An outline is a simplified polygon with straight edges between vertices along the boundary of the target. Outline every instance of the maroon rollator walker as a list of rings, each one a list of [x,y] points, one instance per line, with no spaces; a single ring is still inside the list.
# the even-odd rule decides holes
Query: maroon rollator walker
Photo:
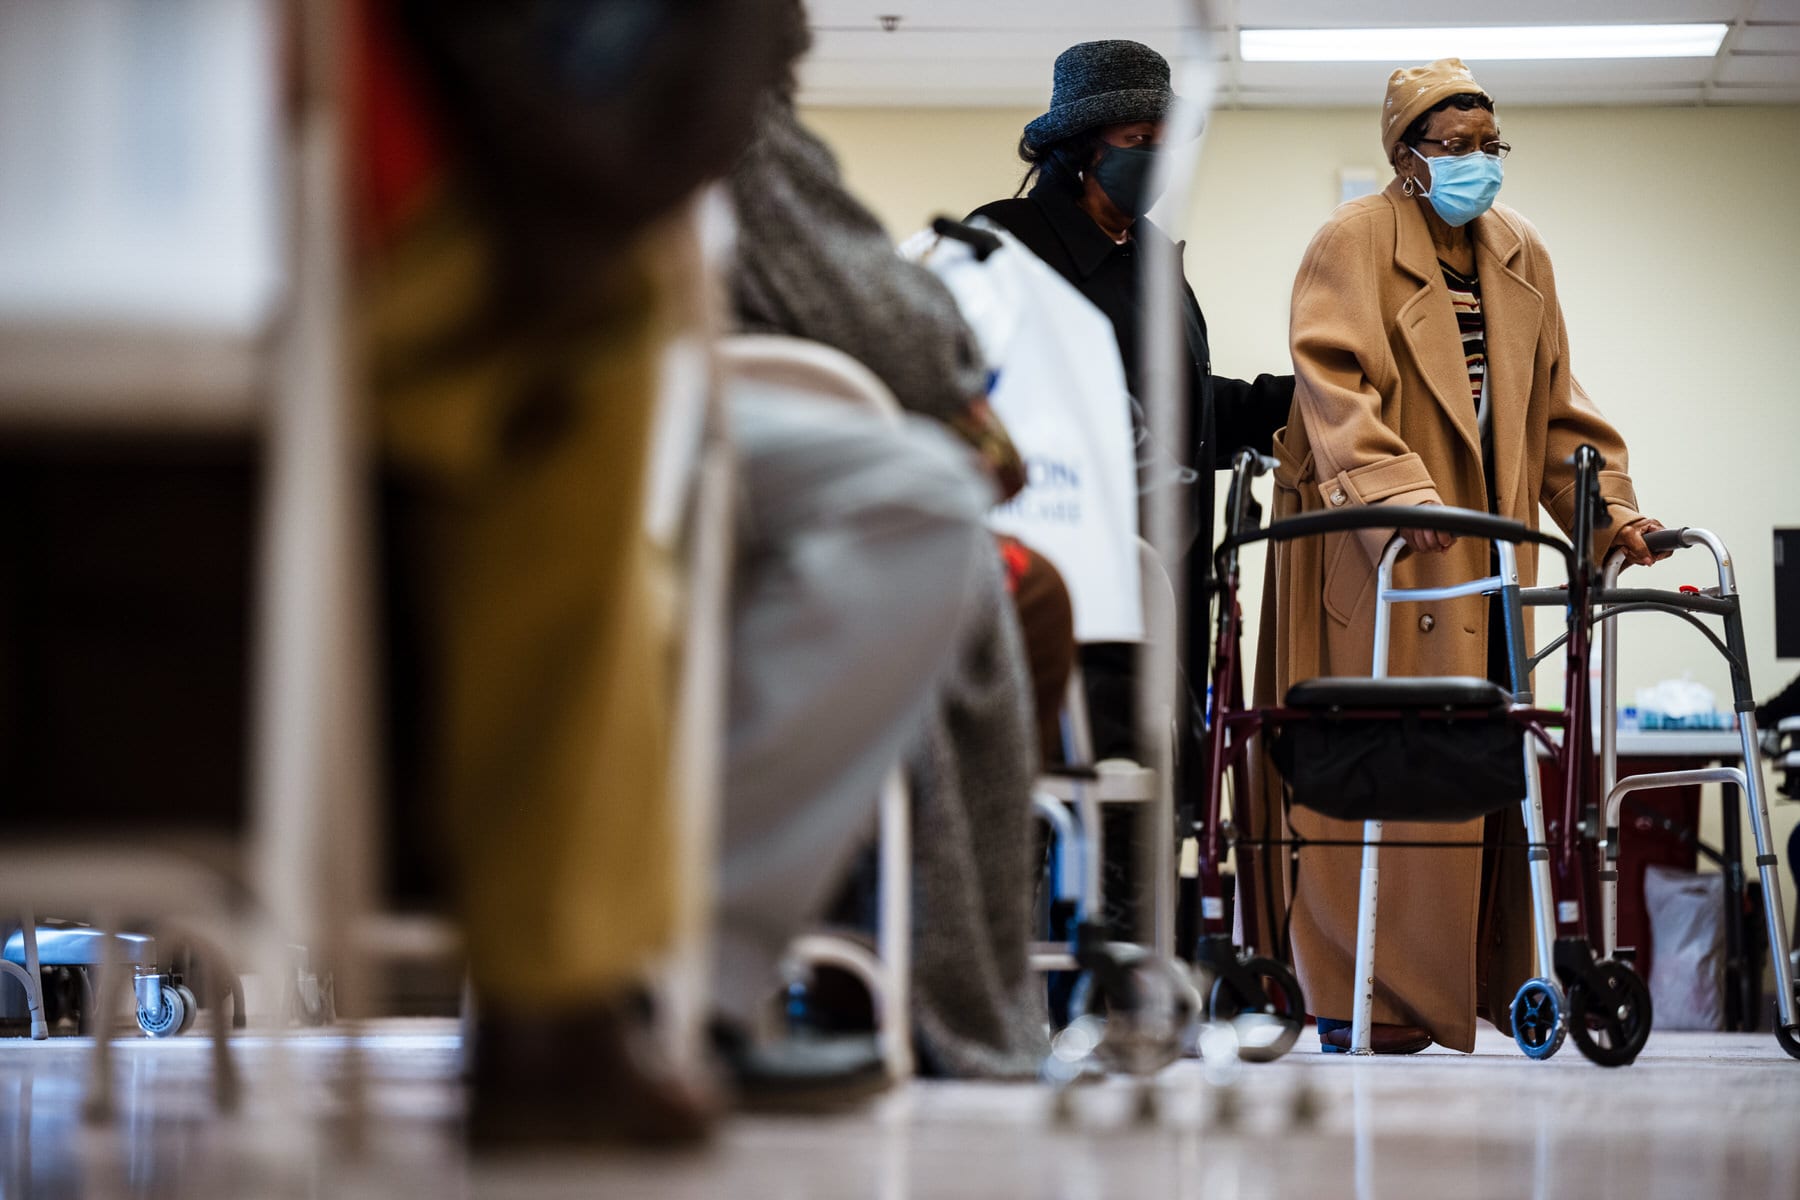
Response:
[[[1587,1058],[1606,1066],[1629,1064],[1644,1046],[1653,1022],[1649,989],[1629,965],[1597,954],[1608,943],[1593,890],[1605,865],[1599,857],[1600,765],[1592,743],[1588,665],[1598,571],[1581,548],[1607,520],[1597,485],[1602,456],[1585,445],[1575,454],[1577,504],[1571,541],[1486,513],[1450,507],[1370,507],[1299,515],[1262,529],[1250,482],[1274,467],[1273,460],[1242,450],[1235,462],[1226,515],[1227,535],[1215,559],[1220,598],[1204,765],[1206,792],[1194,831],[1198,844],[1196,964],[1213,974],[1213,1018],[1259,1012],[1281,1018],[1285,1032],[1259,1055],[1274,1058],[1295,1044],[1305,1017],[1304,999],[1273,931],[1258,928],[1256,888],[1272,896],[1273,863],[1319,846],[1362,847],[1351,1054],[1369,1054],[1375,972],[1376,914],[1383,821],[1462,823],[1521,803],[1526,831],[1535,935],[1535,976],[1520,988],[1510,1008],[1515,1042],[1532,1059],[1548,1059],[1570,1035]],[[1395,589],[1391,577],[1405,540],[1392,538],[1378,567],[1374,661],[1370,676],[1321,678],[1296,683],[1280,707],[1247,707],[1240,658],[1239,552],[1256,543],[1396,526],[1486,539],[1498,570],[1488,577],[1446,587]],[[1513,691],[1476,677],[1391,678],[1386,675],[1392,604],[1498,594],[1504,619]],[[1292,804],[1365,824],[1361,841],[1308,839],[1274,830],[1251,839],[1223,819],[1228,779],[1240,806],[1250,801],[1247,770],[1252,737],[1268,739]],[[1565,707],[1560,712],[1534,706],[1522,614],[1526,605],[1562,605],[1567,631],[1549,649],[1566,644]],[[1567,589],[1521,589],[1515,547],[1528,542],[1561,554],[1568,568]],[[1243,947],[1235,945],[1226,918],[1222,864],[1231,847],[1237,847]],[[1536,768],[1539,750],[1562,764],[1563,791],[1547,821]],[[1656,552],[1680,546],[1681,530],[1646,538]],[[1386,845],[1468,850],[1467,842],[1409,841]]]

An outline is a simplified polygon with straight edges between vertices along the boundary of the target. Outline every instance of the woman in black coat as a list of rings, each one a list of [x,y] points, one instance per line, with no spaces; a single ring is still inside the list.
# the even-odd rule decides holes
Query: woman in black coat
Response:
[[[1029,193],[983,206],[971,214],[1005,228],[1063,276],[1112,321],[1131,394],[1142,397],[1143,244],[1168,237],[1144,216],[1155,200],[1149,186],[1154,155],[1173,96],[1168,63],[1156,51],[1132,40],[1079,43],[1056,59],[1051,110],[1026,126],[1018,152],[1028,165]],[[1196,693],[1203,693],[1207,664],[1207,622],[1215,469],[1228,468],[1232,453],[1245,445],[1268,453],[1273,432],[1286,424],[1294,385],[1292,375],[1260,375],[1252,382],[1213,376],[1205,320],[1193,290],[1183,284],[1183,309],[1186,346],[1189,447],[1174,457],[1187,467],[1194,538],[1185,566],[1190,607],[1186,664]],[[1081,659],[1090,694],[1097,755],[1133,755],[1131,646],[1087,646]],[[1143,411],[1134,401],[1133,419],[1139,442],[1140,486],[1149,487],[1165,482],[1146,469],[1168,454],[1148,445]]]

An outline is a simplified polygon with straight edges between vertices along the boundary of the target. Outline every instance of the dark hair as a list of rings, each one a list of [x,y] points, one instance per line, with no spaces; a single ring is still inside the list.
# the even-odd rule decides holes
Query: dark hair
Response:
[[[781,63],[781,73],[777,86],[781,94],[791,100],[797,95],[799,88],[797,73],[798,62],[812,49],[813,40],[805,7],[801,0],[786,0],[780,6],[774,29],[778,59]]]
[[[1399,142],[1413,148],[1424,138],[1431,117],[1441,111],[1451,108],[1467,111],[1480,108],[1490,112],[1494,112],[1494,102],[1485,92],[1465,93],[1452,95],[1437,103],[1418,116],[1408,127]]]
[[[599,274],[650,221],[673,210],[704,181],[726,174],[749,140],[759,99],[775,86],[806,33],[799,0],[510,0],[387,0],[402,51],[417,72],[422,95],[472,210],[496,242],[496,311],[537,312],[561,302],[585,303]]]
[[[1072,192],[1080,192],[1082,184],[1082,175],[1093,162],[1104,141],[1101,128],[1092,128],[1035,149],[1022,137],[1018,147],[1019,158],[1029,166],[1014,196],[1023,194],[1036,178]]]

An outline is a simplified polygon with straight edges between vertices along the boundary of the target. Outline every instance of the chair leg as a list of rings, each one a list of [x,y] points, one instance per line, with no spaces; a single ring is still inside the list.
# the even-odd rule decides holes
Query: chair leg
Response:
[[[207,1004],[211,1010],[212,1064],[215,1104],[221,1113],[234,1113],[238,1108],[241,1092],[240,1080],[229,1047],[229,1039],[233,1021],[233,1006],[227,1002],[232,993],[223,969],[226,965],[219,956],[213,956],[207,975]]]
[[[1364,824],[1364,840],[1358,912],[1352,1023],[1351,1054],[1366,1055],[1372,1053],[1372,1022],[1379,883],[1379,846],[1382,834],[1382,822],[1370,821]]]
[[[41,997],[41,986],[33,986],[37,982],[25,968],[9,961],[0,960],[0,975],[10,975],[19,983],[26,993],[31,1035],[33,1040],[42,1040],[47,1037],[47,1026],[45,1021]]]
[[[911,905],[910,796],[903,773],[897,768],[884,783],[881,797],[878,950],[886,983],[880,1017],[884,1049],[891,1075],[897,1081],[910,1078],[914,1069],[910,1012]]]
[[[29,906],[21,910],[22,928],[21,932],[25,961],[24,968],[27,978],[24,985],[27,993],[28,1008],[31,1014],[31,1039],[44,1041],[48,1036],[42,988],[41,964],[36,934],[35,911]]]
[[[94,1042],[90,1063],[89,1088],[83,1107],[84,1120],[94,1124],[110,1123],[114,1115],[112,1079],[111,1042],[113,1016],[117,1008],[123,976],[114,939],[116,924],[113,913],[99,914],[96,926],[100,934],[98,960],[95,965],[90,1021]]]

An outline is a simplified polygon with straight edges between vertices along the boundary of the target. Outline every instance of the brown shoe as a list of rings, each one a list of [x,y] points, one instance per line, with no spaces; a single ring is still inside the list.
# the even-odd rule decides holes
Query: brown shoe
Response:
[[[619,1146],[678,1149],[705,1141],[718,1104],[707,1090],[679,1077],[664,1063],[645,1006],[624,998],[572,1012],[528,1015],[484,1012],[479,1021],[473,1050],[472,1093],[467,1128],[470,1145],[482,1153],[562,1147],[571,1149]]]
[[[1415,1026],[1374,1023],[1371,1030],[1371,1048],[1374,1053],[1388,1055],[1407,1055],[1419,1053],[1434,1044],[1431,1035],[1423,1029]],[[1347,1026],[1320,1034],[1321,1042],[1342,1051],[1348,1051],[1351,1044],[1352,1029]]]

